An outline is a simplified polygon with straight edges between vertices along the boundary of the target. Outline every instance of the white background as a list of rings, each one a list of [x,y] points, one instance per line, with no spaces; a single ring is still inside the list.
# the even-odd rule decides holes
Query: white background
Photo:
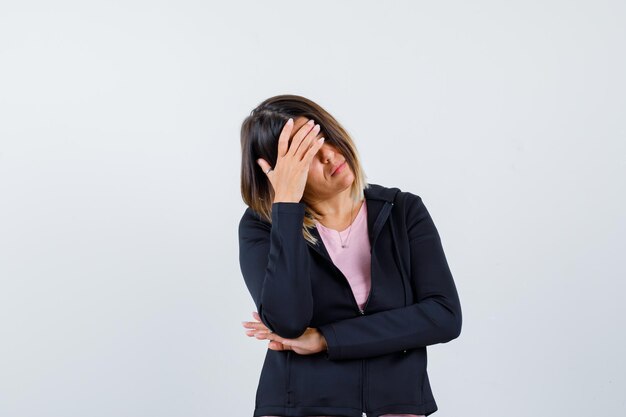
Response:
[[[241,324],[255,309],[238,267],[237,225],[245,207],[239,193],[240,148],[238,131],[245,116],[264,99],[277,94],[299,94],[316,101],[337,118],[354,137],[370,181],[420,194],[438,227],[461,299],[464,322],[460,338],[429,347],[429,373],[440,416],[626,416],[625,200],[626,180],[626,4],[621,1],[228,1],[2,1],[0,15],[0,417],[168,417],[251,416],[266,343],[247,337]]]

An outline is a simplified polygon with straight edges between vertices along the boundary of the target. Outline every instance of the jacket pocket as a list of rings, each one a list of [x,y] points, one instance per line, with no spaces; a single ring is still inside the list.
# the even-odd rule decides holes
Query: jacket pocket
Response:
[[[347,360],[333,361],[326,358],[324,352],[310,355],[300,355],[294,352],[291,358],[290,385],[292,403],[296,406],[324,406],[335,407],[340,406],[361,410],[361,360]]]
[[[368,387],[369,399],[368,403],[371,409],[377,409],[385,406],[397,404],[421,404],[425,401],[423,384],[425,380],[427,362],[425,346],[371,358],[368,361]]]

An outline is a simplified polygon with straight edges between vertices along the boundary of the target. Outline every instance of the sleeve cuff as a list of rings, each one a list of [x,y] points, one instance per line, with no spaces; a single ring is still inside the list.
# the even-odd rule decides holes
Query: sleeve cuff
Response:
[[[300,213],[304,214],[305,204],[300,202],[273,202],[272,205],[272,213],[276,212],[277,213]]]
[[[325,339],[327,344],[326,359],[331,360],[336,360],[341,358],[340,351],[340,347],[338,343],[337,339],[332,323],[331,323],[317,327],[319,332],[323,335]]]

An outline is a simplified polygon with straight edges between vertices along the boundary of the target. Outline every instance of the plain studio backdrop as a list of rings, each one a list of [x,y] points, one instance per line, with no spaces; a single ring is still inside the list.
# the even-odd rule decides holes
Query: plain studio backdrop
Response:
[[[300,3],[288,1],[117,1],[91,2],[2,1],[0,15],[0,417],[172,417],[251,416],[266,343],[246,336],[242,324],[256,310],[239,269],[237,227],[245,207],[240,195],[240,123],[263,99],[280,94],[299,94],[316,101],[337,118],[355,139],[370,182],[400,188],[421,196],[437,225],[460,296],[464,318],[461,336],[449,343],[430,346],[428,369],[440,417],[603,416],[626,416],[625,192],[626,188],[626,4],[621,1],[321,1]]]

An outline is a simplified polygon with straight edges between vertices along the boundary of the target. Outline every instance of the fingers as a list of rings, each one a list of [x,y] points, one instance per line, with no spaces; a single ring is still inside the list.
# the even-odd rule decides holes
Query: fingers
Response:
[[[245,332],[248,337],[254,337],[260,340],[266,339],[271,340],[269,339],[274,340],[279,338],[280,337],[266,330],[264,330],[252,329]]]
[[[288,147],[288,143],[293,127],[294,123],[292,118],[289,119],[284,126],[279,137],[278,146],[278,156],[279,158],[283,156],[287,153]]]
[[[246,332],[250,337],[254,337],[259,340],[268,340],[268,349],[279,351],[291,350],[298,354],[305,355],[316,353],[322,351],[325,347],[320,348],[312,345],[311,335],[317,333],[316,328],[307,328],[305,334],[296,339],[288,339],[281,337],[275,333],[269,331],[265,325],[261,322],[258,312],[252,312],[252,316],[260,322],[249,322],[243,321],[242,324],[246,327],[251,329]]]
[[[265,340],[263,339],[271,340],[275,340],[276,336],[272,335],[274,334],[266,331],[258,331],[252,330],[245,333],[251,332],[255,332],[255,333],[251,335],[260,340]]]
[[[251,329],[245,332],[250,337],[254,337],[260,340],[268,340],[268,348],[274,350],[289,350],[292,348],[287,345],[287,339],[285,339],[272,332],[261,322],[258,312],[252,312],[253,317],[260,322],[252,322],[242,321],[242,326]]]
[[[316,136],[319,134],[320,129],[320,125],[316,124],[309,132],[301,142],[299,147],[296,151],[296,158],[299,160],[303,160],[306,153],[314,144]]]
[[[313,158],[321,147],[323,146],[325,140],[323,136],[313,143],[307,151],[303,159],[307,164],[311,162]]]
[[[272,334],[266,325],[260,321],[260,316],[255,311],[251,314],[259,321],[255,322],[241,321],[244,328],[251,329],[246,331],[246,335],[250,337],[255,337],[258,339],[265,339],[269,338],[269,335]]]
[[[308,135],[314,127],[314,121],[310,119],[307,123],[302,126],[294,136],[291,143],[288,151],[287,152],[288,155],[295,156],[298,149],[299,149],[300,145]]]
[[[261,331],[253,329],[254,330],[249,330],[245,333],[250,337],[254,337],[258,340],[268,340],[268,348],[274,350],[293,350],[292,345],[294,341],[287,339],[281,337],[274,333],[270,333],[266,331]]]
[[[259,330],[269,330],[265,324],[261,322],[249,322],[243,321],[245,322],[242,322],[243,327],[250,329]]]
[[[298,129],[298,130],[289,144],[290,137],[293,130],[294,122],[292,118],[289,118],[281,131],[278,142],[278,150],[277,159],[281,158],[288,154],[295,157],[297,155],[299,160],[302,160],[303,156],[308,150],[311,144],[321,129],[319,124],[314,124],[314,120],[310,120]],[[266,174],[272,167],[264,159],[260,158],[257,162]]]
[[[281,351],[286,350],[290,350],[292,349],[288,346],[278,342],[272,341],[271,340],[268,344],[268,348],[274,350]]]

